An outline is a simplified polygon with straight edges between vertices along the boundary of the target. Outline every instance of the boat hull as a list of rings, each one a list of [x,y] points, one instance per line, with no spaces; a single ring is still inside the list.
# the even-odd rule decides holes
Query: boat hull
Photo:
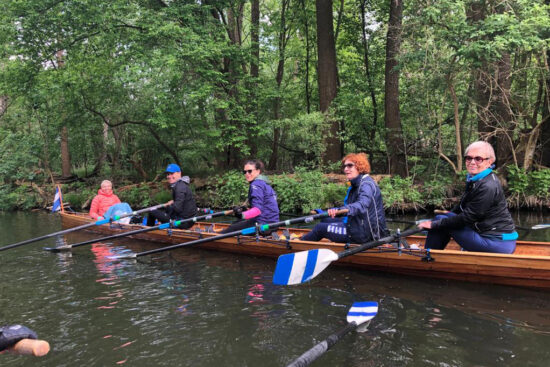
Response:
[[[550,244],[545,242],[536,242],[518,241],[516,252],[512,255],[461,251],[455,243],[451,244],[444,250],[432,250],[428,253],[423,249],[424,237],[418,236],[407,237],[408,244],[417,244],[421,249],[414,250],[388,245],[383,246],[340,259],[335,264],[360,268],[370,271],[382,271],[406,275],[508,285],[533,288],[550,289]],[[200,244],[201,248],[211,250],[258,256],[277,257],[283,254],[320,248],[329,249],[336,252],[344,251],[346,245],[325,241],[320,242],[275,240],[258,236],[237,236]],[[133,238],[165,244],[178,244],[202,238],[216,236],[216,233],[208,233],[206,228],[211,227],[216,231],[224,228],[227,224],[215,223],[197,223],[189,230],[156,230],[131,236]],[[143,228],[138,225],[123,225],[116,223],[90,227],[86,230],[107,235]],[[88,215],[61,213],[62,224],[63,228],[69,228],[92,222]],[[308,231],[303,229],[291,229],[290,232],[300,235]],[[284,234],[280,229],[279,234]]]

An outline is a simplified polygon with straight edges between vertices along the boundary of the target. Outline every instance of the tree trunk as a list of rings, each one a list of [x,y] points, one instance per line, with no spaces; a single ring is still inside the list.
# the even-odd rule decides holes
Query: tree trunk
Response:
[[[62,173],[62,178],[72,178],[71,169],[71,162],[69,148],[68,128],[64,125],[61,130],[61,143],[60,141],[61,149]]]
[[[389,174],[397,174],[404,177],[407,176],[407,172],[406,149],[404,141],[400,117],[399,94],[399,81],[400,73],[397,67],[398,63],[397,59],[400,53],[402,26],[403,0],[390,0],[390,13],[388,27],[386,46],[385,79],[385,125],[387,130],[386,145],[388,152]]]
[[[301,3],[304,15],[304,33],[306,45],[305,44],[306,49],[305,72],[305,90],[306,106],[306,110],[308,114],[311,112],[311,94],[309,80],[310,53],[310,47],[309,40],[310,42],[309,33],[309,25],[305,0],[301,0]]]
[[[366,0],[360,0],[360,12],[362,28],[362,41],[364,61],[366,79],[371,99],[373,111],[373,116],[372,125],[371,129],[366,128],[366,132],[370,130],[370,140],[374,141],[376,134],[376,129],[378,125],[378,109],[376,96],[374,87],[373,82],[373,78],[370,71],[369,52],[369,48],[366,31]],[[373,150],[369,149],[369,156],[373,157],[372,156],[372,151]]]
[[[274,121],[278,121],[281,117],[280,111],[281,107],[280,87],[284,76],[285,58],[285,52],[287,41],[286,14],[290,1],[288,0],[281,0],[281,16],[278,46],[279,50],[279,57],[276,76],[277,94],[273,101]],[[274,130],[273,137],[272,152],[269,161],[268,170],[275,170],[277,166],[279,146],[279,141],[281,134],[281,129],[277,127]]]
[[[336,96],[337,92],[337,74],[336,55],[333,24],[333,11],[332,0],[316,0],[317,35],[318,61],[318,84],[320,108],[320,112],[327,113],[332,102]],[[338,121],[331,121],[329,131],[324,133],[324,138],[326,149],[323,158],[324,163],[336,162],[340,159],[342,149],[340,140],[338,136],[339,130],[339,125]]]

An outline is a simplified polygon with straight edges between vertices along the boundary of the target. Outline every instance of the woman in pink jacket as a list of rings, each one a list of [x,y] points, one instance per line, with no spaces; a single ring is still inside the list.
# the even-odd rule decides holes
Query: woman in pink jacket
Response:
[[[101,187],[98,191],[98,195],[96,195],[92,201],[89,213],[90,217],[96,220],[103,219],[103,215],[108,209],[110,207],[115,204],[121,203],[121,202],[117,195],[114,194],[112,188],[112,184],[109,180],[105,180],[101,182]]]

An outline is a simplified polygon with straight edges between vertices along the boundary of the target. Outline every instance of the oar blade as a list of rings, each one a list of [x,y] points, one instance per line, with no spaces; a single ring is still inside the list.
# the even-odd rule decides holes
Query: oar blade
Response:
[[[316,249],[314,250],[304,251],[295,253],[287,254],[279,256],[273,278],[273,283],[280,285],[291,285],[304,283],[314,278],[328,266],[332,262],[338,260],[338,255],[331,250],[325,249]]]
[[[348,323],[354,322],[358,325],[360,325],[368,321],[369,321],[375,317],[378,311],[378,303],[373,301],[367,301],[365,302],[355,302],[350,309],[347,315],[347,319]]]
[[[539,225],[536,225],[534,226],[530,228],[534,230],[550,228],[550,224],[537,224]]]

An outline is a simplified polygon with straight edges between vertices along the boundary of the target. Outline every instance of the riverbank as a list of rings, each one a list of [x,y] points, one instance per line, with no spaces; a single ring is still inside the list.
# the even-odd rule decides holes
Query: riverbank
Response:
[[[375,174],[371,176],[379,183],[384,199],[387,214],[422,213],[431,212],[435,209],[451,209],[459,200],[465,184],[460,180],[443,177],[414,183],[412,178]],[[269,176],[271,183],[277,193],[281,213],[305,213],[315,208],[324,208],[342,205],[348,184],[344,175],[299,169],[295,173]],[[248,185],[242,178],[242,173],[235,171],[230,171],[222,175],[209,178],[191,178],[191,184],[196,196],[197,203],[200,207],[227,208],[244,202],[247,195]],[[19,210],[46,209],[51,206],[55,188],[51,185],[19,180],[10,186],[5,185],[0,188],[0,211]],[[509,207],[514,210],[550,211],[550,196],[544,180],[530,184],[526,176],[512,175],[507,181],[503,180],[503,184],[506,189]],[[115,183],[115,192],[123,202],[128,202],[132,207],[139,208],[165,202],[171,199],[169,188],[163,181],[154,181],[139,183],[123,182]],[[77,211],[87,210],[99,186],[100,179],[88,179],[60,185],[65,203]]]

